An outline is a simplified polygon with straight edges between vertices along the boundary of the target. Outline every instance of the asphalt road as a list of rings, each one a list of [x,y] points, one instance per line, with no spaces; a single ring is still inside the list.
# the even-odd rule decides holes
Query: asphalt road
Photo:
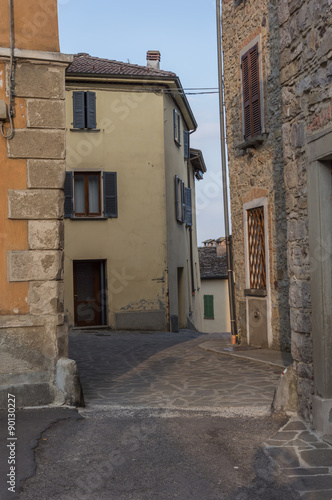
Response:
[[[203,500],[291,500],[301,498],[289,489],[261,448],[262,442],[275,433],[287,420],[280,416],[250,417],[227,417],[214,413],[185,410],[162,410],[108,409],[83,410],[80,416],[74,409],[69,411],[49,409],[43,410],[41,419],[39,410],[28,410],[20,419],[21,425],[30,430],[29,442],[23,442],[24,428],[17,435],[23,439],[21,450],[32,448],[38,442],[35,454],[37,467],[34,473],[30,455],[25,452],[19,459],[22,475],[35,474],[26,481],[18,498],[24,500],[148,500],[156,499]],[[58,411],[60,420],[54,422]],[[15,498],[11,495],[2,498]],[[45,432],[39,433],[44,426]]]

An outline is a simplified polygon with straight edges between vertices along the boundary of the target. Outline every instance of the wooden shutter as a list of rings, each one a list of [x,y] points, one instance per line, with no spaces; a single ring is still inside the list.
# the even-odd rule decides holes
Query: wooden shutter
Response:
[[[259,65],[258,52],[258,44],[257,44],[249,50],[242,58],[242,75],[243,93],[244,115],[244,138],[245,140],[261,133],[260,93]]]
[[[84,91],[77,91],[73,92],[73,128],[77,128],[81,129],[85,128],[85,98]]]
[[[180,208],[179,191],[178,186],[180,181],[178,177],[178,176],[175,175],[175,197],[176,215],[176,220],[180,222],[181,222],[180,215]]]
[[[260,102],[260,88],[259,71],[258,48],[258,43],[249,51],[250,63],[251,89],[251,95],[252,117],[252,134],[253,136],[257,135],[261,133],[261,125]]]
[[[104,216],[110,218],[114,218],[118,217],[117,198],[117,172],[104,172],[103,176],[104,192]]]
[[[190,153],[190,145],[189,147],[190,140],[190,136],[188,131],[184,130],[184,157],[185,159],[189,159]]]
[[[214,296],[212,295],[204,295],[204,318],[207,319],[214,319]]]
[[[87,125],[86,125],[88,129],[96,129],[96,97],[95,92],[87,91],[86,94],[86,99],[87,119]]]
[[[185,188],[185,195],[186,215],[186,223],[188,226],[192,226],[192,206],[191,189],[189,188]]]
[[[65,178],[64,191],[65,198],[64,203],[64,216],[65,218],[69,218],[73,217],[73,173],[71,172],[66,172]]]

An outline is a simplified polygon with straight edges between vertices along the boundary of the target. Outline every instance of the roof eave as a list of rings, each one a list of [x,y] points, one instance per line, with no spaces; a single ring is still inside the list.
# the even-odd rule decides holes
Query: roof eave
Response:
[[[174,90],[172,97],[181,111],[185,120],[188,129],[194,131],[197,129],[198,125],[194,116],[187,98],[183,90],[180,80],[176,75],[172,76],[152,75],[116,75],[112,74],[80,73],[66,72],[66,82],[85,81],[101,81],[109,83],[113,82],[134,83],[144,83],[151,82],[156,85],[167,85],[170,90]]]

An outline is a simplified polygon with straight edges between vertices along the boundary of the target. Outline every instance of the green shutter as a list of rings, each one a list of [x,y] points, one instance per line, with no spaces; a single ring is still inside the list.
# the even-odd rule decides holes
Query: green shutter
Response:
[[[204,295],[204,318],[207,319],[214,319],[214,296],[212,295]]]
[[[186,222],[187,226],[192,226],[192,208],[191,189],[189,188],[185,188],[185,199],[186,211],[185,209],[186,217]]]
[[[189,147],[190,140],[190,136],[188,131],[184,130],[184,157],[185,159],[189,159],[190,153],[190,145]]]

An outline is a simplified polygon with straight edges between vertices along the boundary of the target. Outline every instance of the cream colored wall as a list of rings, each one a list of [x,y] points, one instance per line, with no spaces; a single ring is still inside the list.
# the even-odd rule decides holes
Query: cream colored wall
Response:
[[[231,332],[229,305],[228,284],[228,279],[203,279],[201,282],[202,288],[201,286],[202,295],[214,295],[214,319],[203,319],[203,331],[206,333],[210,333]]]
[[[97,169],[117,172],[118,202],[118,218],[96,221],[65,220],[65,308],[70,324],[74,323],[73,308],[73,260],[88,259],[107,259],[108,309],[108,324],[115,328],[115,314],[120,312],[141,311],[165,311],[165,322],[164,329],[166,329],[166,272],[167,264],[165,198],[165,183],[163,117],[163,97],[154,93],[138,93],[110,90],[99,86],[68,87],[66,97],[67,133],[67,170],[86,170]],[[97,127],[101,132],[71,131],[73,118],[72,90],[92,90],[96,92]]]
[[[191,297],[189,292],[191,284],[190,265],[190,232],[185,223],[179,223],[176,219],[175,190],[175,175],[185,182],[185,187],[192,187],[193,219],[193,246],[194,274],[196,261],[199,277],[199,270],[197,244],[195,208],[195,181],[192,169],[188,170],[187,162],[184,158],[183,132],[185,125],[181,116],[181,139],[182,143],[180,147],[174,142],[173,113],[174,108],[179,111],[174,102],[169,96],[164,96],[164,103],[165,125],[165,157],[166,179],[167,247],[168,251],[169,295],[170,316],[178,316],[178,298],[177,267],[184,267],[185,291],[185,307],[186,315],[198,330],[202,329],[202,305],[200,292],[196,277],[194,279],[195,295]],[[188,269],[187,260],[189,263],[189,277],[188,274]]]

